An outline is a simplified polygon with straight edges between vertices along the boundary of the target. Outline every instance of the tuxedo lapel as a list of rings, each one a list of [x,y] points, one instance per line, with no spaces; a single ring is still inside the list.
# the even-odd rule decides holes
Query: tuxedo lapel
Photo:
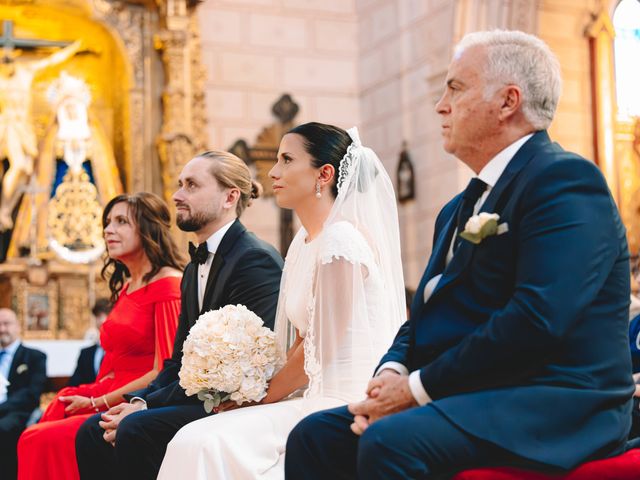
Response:
[[[182,299],[183,302],[187,302],[186,305],[189,323],[189,327],[194,325],[198,317],[198,269],[196,264],[190,263],[187,267],[188,270],[184,274],[188,282],[185,289],[186,291],[186,298]]]
[[[201,314],[210,309],[213,302],[211,297],[212,295],[212,291],[214,288],[216,280],[224,263],[224,259],[222,254],[219,251],[215,253],[207,281],[202,307],[200,314]]]
[[[225,263],[225,256],[233,247],[238,237],[247,230],[237,218],[222,239],[214,257],[207,281],[201,312],[202,313],[209,310],[218,303],[218,298],[220,290],[216,288],[218,282],[216,282]]]
[[[506,189],[517,176],[518,174],[540,149],[551,143],[548,135],[546,131],[539,131],[532,136],[518,151],[499,178],[496,184],[492,189],[480,210],[481,212],[500,213],[495,211],[497,205]],[[433,292],[432,297],[439,293],[458,278],[465,269],[471,260],[476,247],[473,243],[463,240],[458,247],[451,261],[444,271],[443,276]]]
[[[10,367],[8,379],[7,379],[11,384],[15,384],[16,380],[18,366],[25,363],[25,350],[22,344],[20,344],[17,349],[13,357],[12,363]]]

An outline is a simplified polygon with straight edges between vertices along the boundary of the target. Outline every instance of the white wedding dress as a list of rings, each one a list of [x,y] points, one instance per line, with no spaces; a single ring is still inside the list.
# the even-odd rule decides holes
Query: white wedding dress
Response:
[[[396,332],[405,319],[404,292],[400,257],[397,213],[391,183],[380,162],[372,151],[361,146],[356,132],[350,131],[355,144],[341,164],[338,197],[322,232],[311,242],[306,243],[307,233],[303,227],[293,240],[285,261],[275,329],[278,341],[284,349],[291,344],[296,330],[303,339],[305,357],[304,368],[310,382],[304,392],[276,403],[240,408],[201,419],[184,426],[169,444],[158,476],[159,480],[173,480],[183,478],[203,480],[220,479],[283,479],[285,448],[288,434],[299,421],[314,411],[335,407],[364,398],[366,386],[377,363],[391,343]]]

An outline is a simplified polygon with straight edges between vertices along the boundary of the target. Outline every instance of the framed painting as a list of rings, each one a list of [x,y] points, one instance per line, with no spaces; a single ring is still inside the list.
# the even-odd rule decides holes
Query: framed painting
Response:
[[[18,315],[22,323],[22,336],[26,339],[51,339],[56,338],[58,323],[58,287],[57,282],[50,280],[45,286],[32,286],[24,279],[20,284],[16,292],[17,308]]]

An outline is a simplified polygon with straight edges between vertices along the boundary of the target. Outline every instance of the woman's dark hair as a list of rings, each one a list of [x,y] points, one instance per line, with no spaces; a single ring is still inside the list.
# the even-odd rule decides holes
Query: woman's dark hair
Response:
[[[348,148],[352,141],[346,131],[338,127],[331,125],[314,122],[303,124],[291,129],[288,133],[294,133],[303,137],[305,150],[313,157],[312,164],[315,168],[319,168],[326,164],[332,165],[335,170],[335,176],[331,191],[334,198],[338,195],[337,183],[337,179],[339,171],[340,162],[346,153]]]
[[[119,195],[110,200],[104,209],[102,218],[103,230],[107,225],[107,217],[114,206],[119,203],[126,203],[135,226],[141,239],[142,247],[153,268],[142,278],[146,282],[150,281],[162,268],[166,266],[182,270],[185,263],[170,232],[171,218],[167,204],[156,194],[145,192],[140,192],[135,194],[125,194]],[[110,302],[115,303],[126,278],[130,275],[126,266],[120,261],[107,257],[101,272],[102,278],[108,281],[111,294]]]
[[[93,307],[91,311],[95,318],[96,317],[101,314],[108,315],[111,311],[113,306],[110,300],[106,298],[98,298],[95,302]]]

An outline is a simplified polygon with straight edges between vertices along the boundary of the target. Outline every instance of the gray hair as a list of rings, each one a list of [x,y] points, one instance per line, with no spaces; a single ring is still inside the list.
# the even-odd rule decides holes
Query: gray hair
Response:
[[[459,57],[465,49],[474,46],[486,47],[488,60],[485,71],[488,86],[484,97],[491,96],[501,85],[514,84],[521,88],[523,95],[522,111],[525,117],[537,131],[547,129],[553,119],[561,91],[562,85],[559,62],[546,43],[535,36],[519,31],[495,30],[491,31],[474,32],[465,35],[455,48],[454,56]]]

